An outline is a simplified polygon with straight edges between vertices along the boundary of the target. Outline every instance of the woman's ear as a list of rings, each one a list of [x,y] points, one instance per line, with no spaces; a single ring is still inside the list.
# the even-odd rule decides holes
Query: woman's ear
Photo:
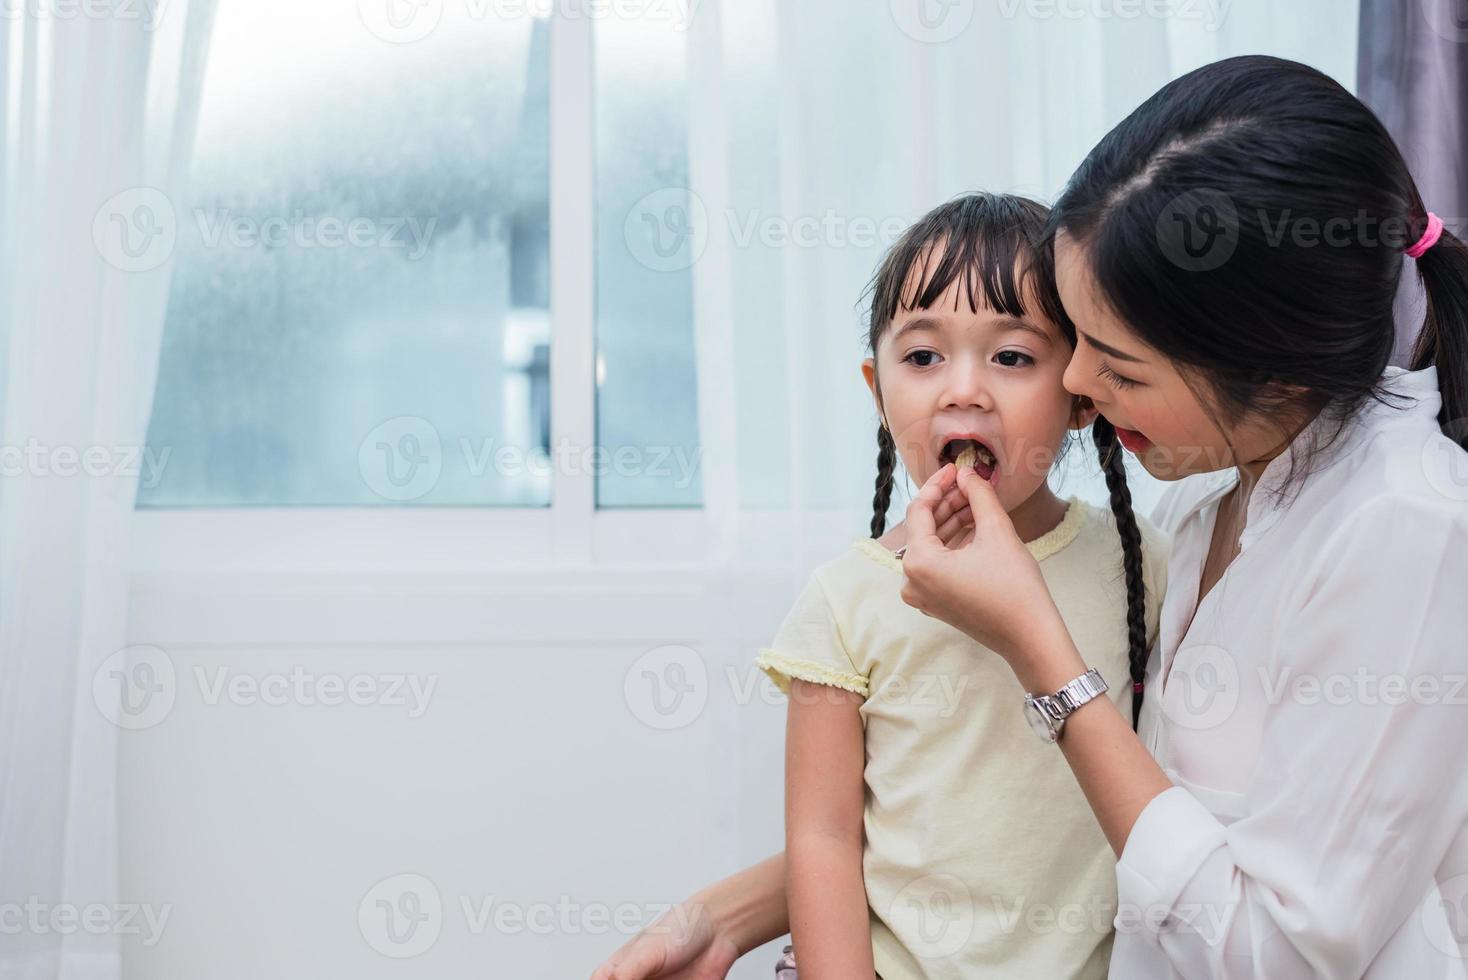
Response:
[[[1099,414],[1090,398],[1085,396],[1075,396],[1070,428],[1076,430],[1082,430],[1093,423]]]

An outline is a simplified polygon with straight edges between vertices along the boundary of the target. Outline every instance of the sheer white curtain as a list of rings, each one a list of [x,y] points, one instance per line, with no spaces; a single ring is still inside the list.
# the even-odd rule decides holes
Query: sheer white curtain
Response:
[[[709,224],[709,242],[694,268],[700,424],[704,439],[704,494],[722,560],[805,568],[867,532],[875,472],[875,412],[858,372],[865,339],[858,299],[893,231],[937,203],[969,190],[1010,191],[1052,201],[1083,156],[1114,124],[1172,77],[1220,57],[1261,52],[1304,60],[1354,88],[1358,4],[1352,0],[1304,0],[1286,5],[1260,0],[1043,0],[898,0],[855,4],[829,0],[705,0],[692,23],[690,42],[690,182]],[[1087,442],[1069,455],[1062,489],[1101,502],[1106,494]],[[1145,514],[1160,488],[1140,474],[1132,481],[1138,509]],[[899,520],[912,488],[901,478],[890,515]]]
[[[107,673],[127,669],[127,611],[130,524],[152,395],[176,229],[183,216],[174,210],[190,150],[213,0],[160,4],[18,4],[0,23],[4,125],[0,132],[0,383],[3,387],[3,475],[0,479],[0,905],[12,910],[0,946],[0,977],[113,979],[120,976],[119,940],[128,928],[119,904],[166,904],[166,897],[120,896],[117,875],[115,740],[127,714]]]

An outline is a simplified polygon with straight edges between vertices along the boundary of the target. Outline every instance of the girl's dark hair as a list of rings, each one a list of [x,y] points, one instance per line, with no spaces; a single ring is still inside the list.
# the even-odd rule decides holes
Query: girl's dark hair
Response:
[[[1205,382],[1200,393],[1229,424],[1249,417],[1302,420],[1320,412],[1335,427],[1329,439],[1301,448],[1285,486],[1291,485],[1369,399],[1386,403],[1394,396],[1378,384],[1395,346],[1393,307],[1406,248],[1418,240],[1428,224],[1427,210],[1399,149],[1375,114],[1336,82],[1306,64],[1251,55],[1212,63],[1168,84],[1113,129],[1084,160],[1051,213],[1051,233],[1063,232],[1082,247],[1101,294],[1140,339]],[[1460,421],[1468,414],[1468,247],[1449,231],[1416,262],[1427,296],[1427,317],[1410,362],[1413,371],[1436,364],[1442,400],[1439,422],[1450,437],[1465,445]]]
[[[900,310],[930,309],[955,282],[961,282],[960,294],[974,313],[982,305],[1001,314],[1025,318],[1027,299],[1035,304],[1038,313],[1057,325],[1073,347],[1076,341],[1075,327],[1065,313],[1056,290],[1047,233],[1048,209],[1034,201],[1013,195],[971,194],[950,201],[929,212],[903,234],[886,255],[867,290],[870,297],[867,348],[872,353]],[[1093,439],[1110,494],[1110,504],[1121,538],[1126,587],[1129,664],[1133,687],[1133,726],[1138,722],[1148,647],[1141,539],[1113,427],[1099,416],[1093,428]],[[875,539],[884,534],[898,456],[891,432],[878,423],[878,469],[870,534]],[[875,386],[880,400],[880,378]]]

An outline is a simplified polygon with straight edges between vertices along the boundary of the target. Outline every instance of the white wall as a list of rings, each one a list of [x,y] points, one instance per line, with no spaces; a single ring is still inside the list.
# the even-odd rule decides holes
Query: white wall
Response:
[[[783,616],[790,586],[758,576],[722,583],[685,571],[443,579],[345,577],[244,582],[239,577],[143,575],[133,596],[137,641],[157,644],[174,669],[174,706],[151,727],[121,733],[122,900],[170,910],[160,942],[129,938],[124,956],[128,978],[393,977],[583,977],[626,937],[612,922],[619,909],[642,925],[665,902],[781,848],[781,751],[784,705],[748,664]],[[282,706],[225,694],[209,703],[219,676],[288,677],[297,669],[313,676],[363,677],[384,686],[403,673],[437,684],[419,718],[410,704],[312,705],[293,693]],[[422,955],[400,960],[376,952],[358,922],[359,904],[378,882],[406,872],[426,877],[442,899],[441,933]],[[664,731],[645,699],[641,670],[660,668],[644,654],[672,643],[708,672]],[[748,958],[734,976],[769,977],[777,948]],[[532,918],[494,919],[501,904]],[[318,633],[299,613],[314,608]]]

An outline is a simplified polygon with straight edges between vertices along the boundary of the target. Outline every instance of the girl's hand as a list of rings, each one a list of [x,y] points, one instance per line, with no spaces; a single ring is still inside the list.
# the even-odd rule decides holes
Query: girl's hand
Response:
[[[960,473],[951,462],[932,475],[909,506],[906,514],[907,548],[903,561],[902,599],[908,604],[959,629],[1007,659],[1016,668],[1036,644],[1047,643],[1065,629],[1036,560],[1018,536],[992,487],[969,468]],[[937,509],[955,483],[969,503],[972,528],[962,532],[951,545],[938,530]]]
[[[736,944],[717,930],[710,914],[701,905],[685,902],[669,910],[656,921],[631,939],[592,974],[592,980],[724,980],[739,954]]]

